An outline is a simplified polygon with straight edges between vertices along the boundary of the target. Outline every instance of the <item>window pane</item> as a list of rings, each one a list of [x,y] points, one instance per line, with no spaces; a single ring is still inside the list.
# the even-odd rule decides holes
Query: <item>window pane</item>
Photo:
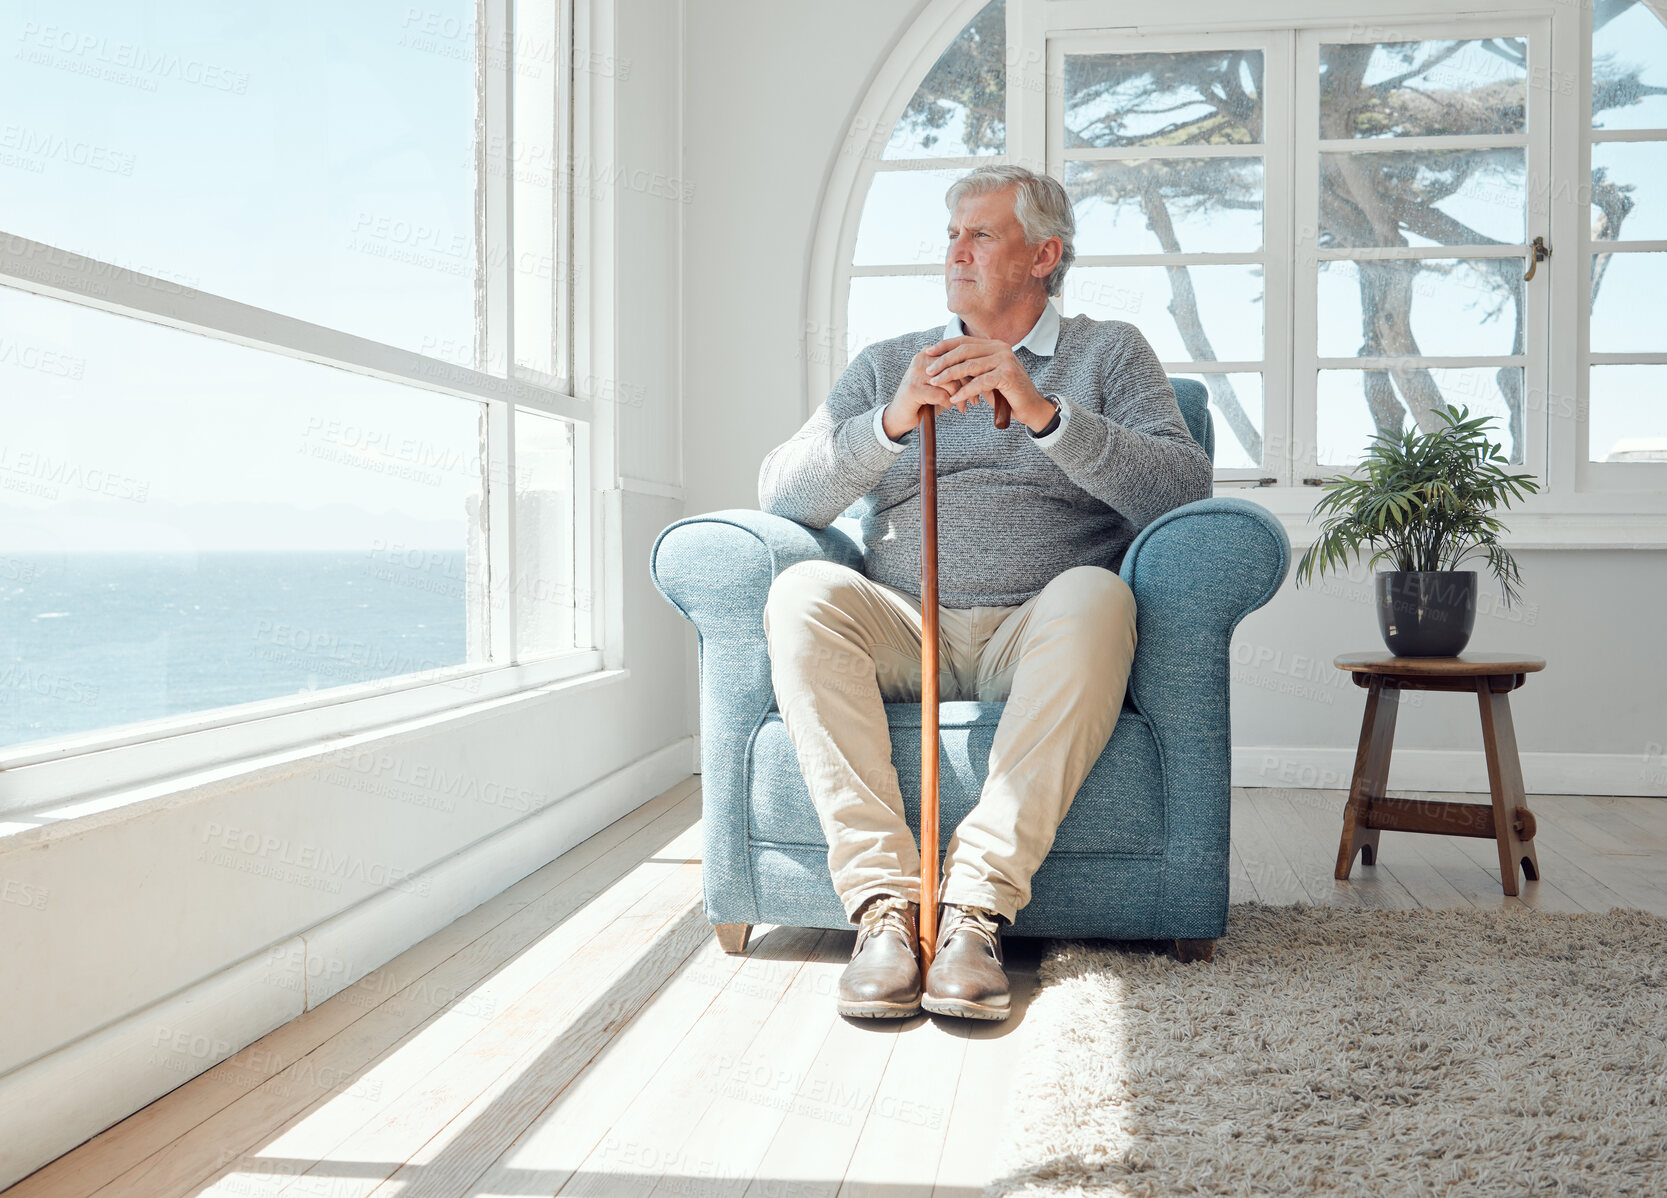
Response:
[[[517,637],[521,661],[573,648],[578,634],[588,640],[590,595],[575,592],[575,521],[573,497],[573,424],[536,411],[518,408],[515,421],[516,475]]]
[[[1590,367],[1590,390],[1589,459],[1595,461],[1667,462],[1667,365],[1598,365]]]
[[[400,675],[427,673],[470,660],[465,587],[481,489],[479,404],[0,287],[0,321],[10,348],[0,372],[0,746]]]
[[[138,0],[96,9],[34,6],[32,16],[11,22],[18,45],[0,76],[3,148],[18,169],[6,170],[4,231],[405,348],[452,357],[445,346],[472,346],[474,305],[475,97],[474,4],[455,0],[417,6],[389,0],[327,5],[319,0],[253,9],[198,0]]]
[[[1594,14],[1593,53],[1593,123],[1595,128],[1616,129],[1667,128],[1667,29],[1649,8],[1636,0],[1616,0],[1612,3],[1587,6]]]
[[[1526,127],[1527,40],[1516,36],[1475,40],[1345,44],[1325,44],[1320,47],[1320,137],[1339,138],[1521,133]]]
[[[1263,377],[1261,373],[1227,373],[1223,374],[1188,374],[1171,376],[1193,378],[1204,383],[1210,394],[1209,408],[1213,423],[1215,439],[1214,465],[1220,469],[1259,468],[1263,461],[1264,399]]]
[[[1077,228],[1075,247],[1078,254],[1253,252],[1262,247],[1263,161],[1259,158],[1168,158],[1066,163],[1066,185],[1073,199]]]
[[[1522,352],[1520,325],[1522,317],[1522,276],[1526,271],[1525,259],[1512,258],[1490,259],[1392,259],[1372,261],[1323,261],[1318,264],[1318,352],[1321,357],[1384,356],[1492,356]]]
[[[1005,8],[1003,0],[994,0],[984,7],[939,59],[910,101],[890,135],[882,156],[886,159],[953,157],[1000,154],[1005,151]]]
[[[1524,149],[1518,148],[1440,152],[1334,153],[1321,154],[1320,225],[1322,246],[1456,245],[1523,242],[1526,198]]]
[[[1263,141],[1263,56],[1259,50],[1174,53],[1066,55],[1064,75],[1064,122],[1066,147],[1219,144],[1251,144]]]
[[[1667,239],[1667,142],[1600,142],[1592,144],[1592,227],[1594,240],[1636,239]]]
[[[854,254],[855,265],[906,265],[945,262],[948,247],[947,228],[949,213],[944,199],[950,184],[968,172],[962,170],[898,171],[877,171],[873,177],[865,203]]]
[[[1520,367],[1497,368],[1364,370],[1323,370],[1318,372],[1317,455],[1320,465],[1350,466],[1357,463],[1378,432],[1397,434],[1412,424],[1411,412],[1424,414],[1419,423],[1427,432],[1442,425],[1431,413],[1447,402],[1468,410],[1472,416],[1493,416],[1495,420],[1488,430],[1490,440],[1501,445],[1512,463],[1522,464],[1523,375]]]
[[[1601,353],[1658,352],[1667,350],[1667,322],[1662,315],[1662,296],[1667,293],[1667,253],[1622,252],[1593,255],[1590,350]]]
[[[916,276],[862,277],[850,279],[846,340],[847,362],[868,344],[916,331],[943,327],[952,315],[947,309],[944,279],[939,274]]]
[[[1086,314],[1098,320],[1119,320],[1136,324],[1163,361],[1260,361],[1263,356],[1263,269],[1256,265],[1193,265],[1172,267],[1095,267],[1074,269],[1067,275],[1062,297],[1065,315]]]
[[[515,0],[512,84],[513,137],[509,159],[513,180],[514,266],[514,355],[519,365],[548,374],[562,374],[557,358],[558,284],[563,265],[556,250],[556,180],[563,174],[558,164],[557,97],[560,45],[557,26],[558,4],[553,0]],[[493,156],[488,169],[504,170],[505,164],[501,156]]]

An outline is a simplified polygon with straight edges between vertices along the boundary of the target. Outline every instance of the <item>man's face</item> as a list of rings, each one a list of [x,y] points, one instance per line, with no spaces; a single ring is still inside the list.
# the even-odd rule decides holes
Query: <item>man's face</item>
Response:
[[[1052,267],[1042,264],[1048,256],[1047,242],[1034,246],[1025,244],[1023,229],[1014,212],[1016,186],[961,198],[949,219],[948,232],[950,241],[946,257],[946,287],[949,310],[961,316],[993,314],[1033,294],[1045,293],[1044,277]]]

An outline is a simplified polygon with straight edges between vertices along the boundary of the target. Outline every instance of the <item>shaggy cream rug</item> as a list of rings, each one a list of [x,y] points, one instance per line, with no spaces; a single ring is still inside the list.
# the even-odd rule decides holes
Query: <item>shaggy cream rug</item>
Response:
[[[1252,904],[1234,905],[1213,962],[1184,965],[1145,946],[1108,941],[1053,942],[1042,959],[1041,984],[1018,1033],[1029,1038],[1009,1105],[1002,1175],[984,1191],[993,1196],[1337,1194],[1486,1196],[1667,1194],[1667,920],[1637,910],[1566,916],[1528,911],[1426,910],[1395,912]]]

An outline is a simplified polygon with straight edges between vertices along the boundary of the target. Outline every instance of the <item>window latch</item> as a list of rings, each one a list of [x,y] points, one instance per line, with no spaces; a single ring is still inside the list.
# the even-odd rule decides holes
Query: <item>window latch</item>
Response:
[[[1543,236],[1537,236],[1532,239],[1531,247],[1534,254],[1527,272],[1523,277],[1524,281],[1529,281],[1534,277],[1539,263],[1547,259],[1552,252],[1547,245]]]

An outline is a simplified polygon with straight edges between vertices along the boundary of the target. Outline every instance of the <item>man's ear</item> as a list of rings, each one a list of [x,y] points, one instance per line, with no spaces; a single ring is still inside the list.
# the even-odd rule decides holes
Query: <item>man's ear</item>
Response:
[[[1033,265],[1030,272],[1032,277],[1044,278],[1052,272],[1063,258],[1063,241],[1056,235],[1045,240],[1039,248],[1037,261]]]

